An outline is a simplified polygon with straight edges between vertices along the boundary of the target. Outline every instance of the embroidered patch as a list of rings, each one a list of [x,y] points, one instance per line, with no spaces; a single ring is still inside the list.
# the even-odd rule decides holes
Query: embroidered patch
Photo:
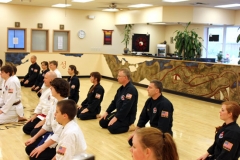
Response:
[[[121,97],[121,100],[125,100],[125,96],[123,94]]]
[[[8,89],[8,93],[13,93],[13,89]]]
[[[97,93],[96,92],[95,98],[100,99],[101,95]]]
[[[223,145],[223,148],[228,151],[231,151],[231,149],[233,145],[233,144],[227,141],[225,141]]]
[[[50,98],[50,94],[48,97],[48,100],[50,100],[51,96]]]
[[[57,151],[57,154],[64,155],[66,151],[66,148],[61,146],[60,146]]]
[[[157,108],[155,106],[153,109],[153,113],[157,113]]]
[[[225,131],[222,132],[219,134],[219,138],[223,138],[224,132]]]
[[[5,86],[5,90],[8,90],[8,86]]]
[[[166,111],[162,111],[161,113],[161,117],[169,118],[168,117],[168,112]]]
[[[74,89],[75,89],[75,85],[72,85],[71,88]]]
[[[38,70],[36,69],[34,69],[34,72],[38,72]]]
[[[131,99],[132,98],[132,94],[127,93],[126,96],[127,99]]]
[[[33,68],[30,69],[33,70]]]

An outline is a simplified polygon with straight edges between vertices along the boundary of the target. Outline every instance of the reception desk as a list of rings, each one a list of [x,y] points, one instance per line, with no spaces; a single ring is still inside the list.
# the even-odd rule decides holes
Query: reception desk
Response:
[[[45,61],[57,60],[59,63],[59,69],[63,76],[68,76],[67,69],[70,64],[76,65],[78,70],[80,71],[80,76],[89,76],[90,72],[97,71],[101,73],[104,77],[117,78],[118,69],[124,68],[128,68],[131,72],[132,81],[141,85],[148,85],[151,80],[159,80],[163,83],[164,89],[178,93],[200,97],[211,100],[233,100],[240,103],[240,66],[236,65],[191,61],[186,61],[171,59],[151,57],[147,57],[123,55],[119,55],[84,53],[69,54],[65,53],[63,54],[55,53],[6,53],[6,63],[11,63],[17,66],[18,71],[17,75],[21,77],[25,75],[30,64],[29,60],[32,55],[36,55],[38,63]],[[14,57],[20,58],[17,61]],[[16,54],[16,56],[12,55]]]

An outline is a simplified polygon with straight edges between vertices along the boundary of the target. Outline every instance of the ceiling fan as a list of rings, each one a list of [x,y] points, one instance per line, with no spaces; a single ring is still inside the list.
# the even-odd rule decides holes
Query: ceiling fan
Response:
[[[111,5],[110,3],[108,7],[97,7],[100,8],[107,9],[112,10],[110,9],[115,10],[123,10],[128,8],[118,8],[116,3],[111,3]]]

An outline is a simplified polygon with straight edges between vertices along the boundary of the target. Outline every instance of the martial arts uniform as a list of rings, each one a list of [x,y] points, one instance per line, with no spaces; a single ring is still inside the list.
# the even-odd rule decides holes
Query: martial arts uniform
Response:
[[[17,108],[21,108],[22,106],[21,102],[18,98],[17,100],[17,87],[13,81],[12,82],[11,77],[10,77],[6,80],[8,81],[4,81],[2,87],[2,96],[0,99],[0,110],[4,113],[0,114],[0,124],[15,122],[18,122],[18,115],[16,109]]]
[[[223,125],[221,129],[217,132],[215,136],[215,140],[212,146],[207,150],[210,155],[210,156],[205,159],[208,160],[238,160],[238,159],[240,156],[240,129],[237,123],[235,122],[233,122],[226,125],[226,124]]]
[[[112,101],[110,105],[106,111],[108,114],[106,118],[99,121],[99,123],[102,128],[106,128],[113,134],[123,133],[128,131],[131,124],[133,124],[136,118],[137,108],[138,97],[138,93],[134,85],[130,82],[128,83],[124,86],[126,87],[122,86],[118,89],[113,101]],[[113,117],[117,117],[117,121],[110,126],[108,126],[108,124]],[[115,110],[116,108],[116,112],[111,112]]]
[[[42,94],[40,98],[39,102],[34,111],[34,113],[38,115],[35,119],[31,122],[26,123],[23,127],[23,132],[27,134],[31,134],[32,138],[42,127],[36,128],[36,129],[34,128],[36,124],[37,124],[41,121],[45,119],[52,104],[54,103],[55,99],[52,95],[51,93],[51,89],[48,87],[47,87]],[[37,130],[32,133],[31,133],[34,130]]]
[[[76,103],[76,105],[79,99],[79,95],[80,83],[78,78],[75,74],[72,78],[71,75],[69,78],[68,76],[68,81],[70,85],[70,97],[69,95],[68,99],[71,99],[75,101]]]
[[[38,145],[42,145],[38,143],[42,143],[41,142],[43,138],[44,140],[47,135],[48,137],[45,141],[49,140],[50,139],[56,142],[56,143],[52,145],[47,148],[42,152],[39,154],[38,158],[32,157],[30,157],[30,160],[38,160],[47,159],[51,160],[56,154],[56,149],[57,143],[59,139],[60,135],[62,131],[63,126],[62,126],[55,120],[55,116],[54,115],[56,111],[56,107],[57,102],[56,98],[53,104],[52,104],[46,117],[46,119],[45,124],[41,128],[47,131],[47,133],[40,137],[33,143],[26,147],[26,153],[29,155]],[[52,134],[48,134],[48,132],[54,132]]]
[[[16,94],[17,96],[16,101],[17,101],[21,101],[21,85],[19,80],[17,76],[15,75],[14,75],[10,77],[10,79],[16,86]],[[19,117],[23,117],[24,116],[24,112],[22,103],[20,102],[19,105],[16,106],[16,111]]]
[[[150,126],[153,127],[157,128],[163,132],[164,133],[168,133],[172,135],[173,134],[172,130],[173,114],[174,109],[172,103],[166,98],[161,94],[161,95],[155,100],[151,98],[147,99],[140,115],[137,125],[137,127],[141,128],[145,126],[148,121],[150,121]],[[132,139],[131,139],[128,141],[131,146],[132,146]]]
[[[104,95],[104,88],[98,83],[94,88],[94,85],[91,86],[87,95],[86,99],[81,103],[82,107],[78,111],[77,117],[81,119],[81,120],[96,119],[96,115],[100,113],[101,111],[101,103],[103,99]],[[80,112],[85,109],[86,108],[90,111],[83,113]]]
[[[32,64],[29,66],[28,72],[25,76],[23,81],[21,83],[22,86],[28,87],[32,87],[37,79],[38,75],[39,75],[40,69],[39,65],[36,63]],[[24,83],[27,79],[29,81],[28,84],[24,84]]]
[[[72,120],[65,125],[60,136],[56,150],[56,159],[59,160],[66,160],[81,159],[81,154],[84,153],[87,147],[83,134],[77,123],[73,120]]]
[[[143,108],[138,121],[137,126],[141,128],[145,126],[148,121],[150,121],[150,126],[153,127],[160,129],[163,133],[167,133],[166,132],[172,135],[173,134],[172,130],[173,114],[174,109],[172,103],[166,98],[161,94],[156,100],[154,100],[151,98],[148,99],[145,104]]]
[[[44,70],[41,71],[42,73],[38,75],[38,77],[34,84],[35,87],[31,89],[33,90],[32,91],[34,91],[38,92],[41,88],[44,82],[44,78],[45,74],[50,70],[48,69],[46,70],[42,71]],[[37,90],[34,90],[36,87],[39,87]]]

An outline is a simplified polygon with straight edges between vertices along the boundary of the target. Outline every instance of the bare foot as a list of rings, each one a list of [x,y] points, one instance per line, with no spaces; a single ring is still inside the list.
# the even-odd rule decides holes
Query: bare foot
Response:
[[[26,121],[28,120],[24,117],[18,117],[18,122],[22,121]]]
[[[98,114],[97,113],[96,118],[101,118],[101,116],[102,115]]]
[[[128,129],[129,132],[134,131],[136,127],[135,126],[134,124],[133,124],[129,126],[129,131]]]

